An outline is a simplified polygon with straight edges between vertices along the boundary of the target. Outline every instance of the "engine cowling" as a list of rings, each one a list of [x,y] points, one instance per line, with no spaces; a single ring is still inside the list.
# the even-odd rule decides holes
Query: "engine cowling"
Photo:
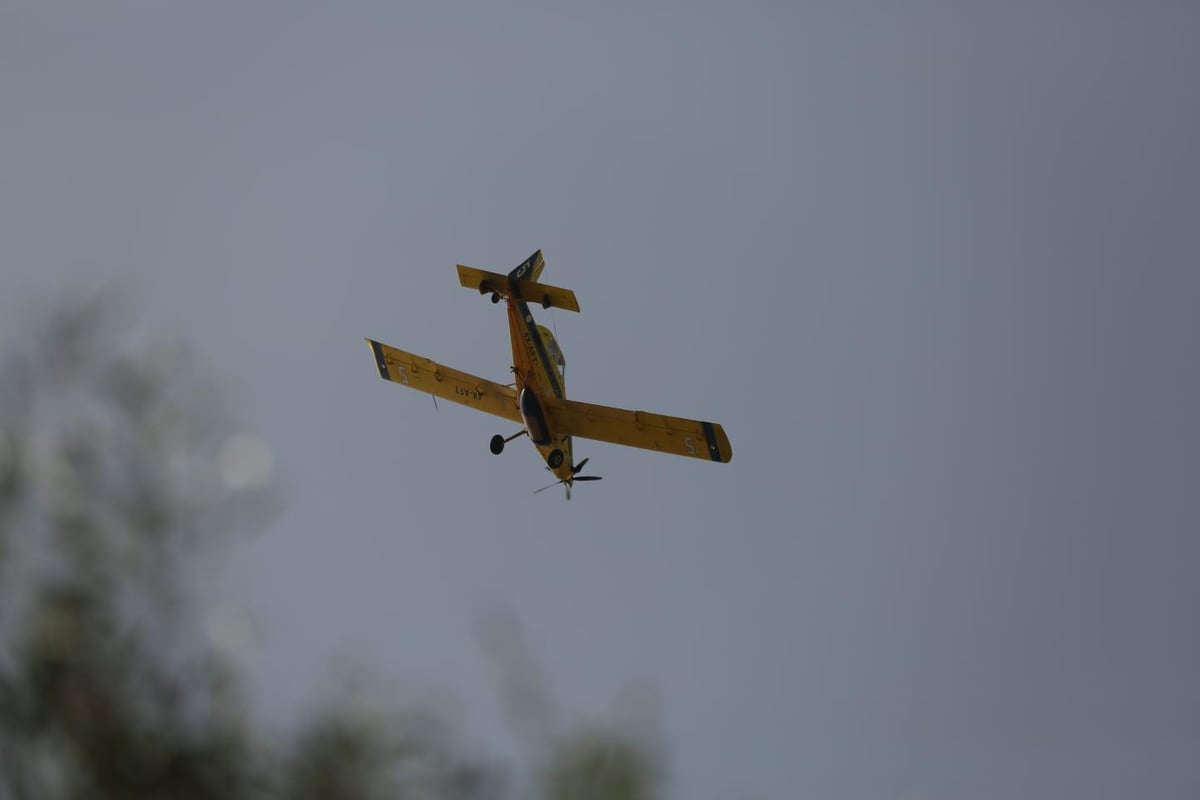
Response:
[[[547,445],[552,441],[544,413],[536,394],[526,387],[521,390],[519,405],[522,418],[531,441],[538,445]]]

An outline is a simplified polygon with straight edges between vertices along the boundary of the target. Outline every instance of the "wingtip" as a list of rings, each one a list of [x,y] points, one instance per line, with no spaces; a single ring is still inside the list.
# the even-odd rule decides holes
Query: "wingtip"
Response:
[[[727,436],[722,426],[717,423],[703,423],[711,429],[711,434],[708,438],[709,450],[713,460],[722,463],[728,463],[732,457],[732,449]]]
[[[391,380],[387,365],[386,359],[383,352],[381,343],[368,337],[364,337],[366,341],[372,350],[380,376],[383,380]]]

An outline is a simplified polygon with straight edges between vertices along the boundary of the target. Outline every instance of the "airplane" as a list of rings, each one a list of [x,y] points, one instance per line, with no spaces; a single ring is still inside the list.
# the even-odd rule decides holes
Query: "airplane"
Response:
[[[724,463],[731,459],[730,443],[720,424],[586,403],[565,399],[565,359],[552,331],[534,322],[529,303],[579,312],[579,306],[573,291],[537,282],[546,262],[540,249],[506,275],[457,264],[460,285],[490,296],[492,304],[506,300],[515,382],[505,386],[367,338],[381,378],[431,395],[448,400],[519,423],[523,428],[508,437],[498,433],[490,440],[490,451],[499,456],[507,442],[525,434],[530,439],[558,481],[537,491],[564,485],[568,501],[574,482],[601,480],[600,476],[579,474],[589,459],[573,464],[572,437],[578,437]]]

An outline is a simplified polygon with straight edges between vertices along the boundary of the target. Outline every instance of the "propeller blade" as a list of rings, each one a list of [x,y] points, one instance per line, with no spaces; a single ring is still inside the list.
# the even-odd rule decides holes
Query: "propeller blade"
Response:
[[[577,481],[597,481],[602,479],[602,476],[575,476],[569,480],[560,480],[536,490],[532,494],[537,494],[556,486],[565,484],[569,500],[570,494],[571,483]]]
[[[572,472],[573,474],[581,471],[584,466],[589,460],[589,458],[586,458],[573,467]]]

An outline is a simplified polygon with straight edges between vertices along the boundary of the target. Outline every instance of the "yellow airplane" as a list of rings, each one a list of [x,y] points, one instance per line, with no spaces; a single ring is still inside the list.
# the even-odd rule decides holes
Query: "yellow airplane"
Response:
[[[545,265],[540,249],[506,275],[457,265],[461,285],[491,296],[492,304],[506,299],[512,348],[514,384],[503,385],[465,373],[368,338],[381,378],[522,424],[522,429],[509,437],[498,434],[490,439],[491,453],[500,454],[508,441],[527,434],[558,481],[538,491],[564,484],[568,501],[574,481],[600,480],[600,476],[578,475],[589,459],[572,464],[572,436],[719,462],[729,462],[732,450],[723,428],[718,424],[566,400],[564,384],[565,359],[551,331],[535,323],[528,305],[532,302],[578,312],[579,307],[573,291],[536,282]]]

